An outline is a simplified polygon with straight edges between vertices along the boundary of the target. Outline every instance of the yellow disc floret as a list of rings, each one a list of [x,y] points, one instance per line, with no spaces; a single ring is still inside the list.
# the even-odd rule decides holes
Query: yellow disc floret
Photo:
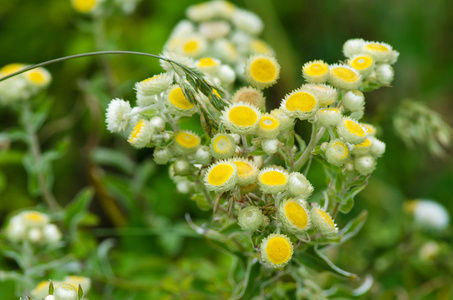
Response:
[[[259,55],[254,55],[248,59],[246,63],[245,70],[246,80],[254,86],[261,89],[266,88],[276,83],[277,79],[279,78],[280,68],[278,63],[275,58],[271,56]]]
[[[357,144],[362,143],[365,139],[367,134],[363,127],[356,121],[351,119],[347,117],[343,117],[343,118],[337,125],[337,131],[340,137],[344,139],[345,141],[353,144]]]
[[[237,157],[233,157],[230,161],[236,165],[238,172],[238,185],[243,186],[247,186],[251,184],[255,183],[258,171],[258,169],[256,165],[253,161],[246,159]]]
[[[336,235],[338,231],[338,230],[334,222],[334,221],[328,213],[323,210],[318,207],[320,206],[315,205],[312,209],[310,213],[311,215],[311,221],[312,219],[314,225],[323,236],[327,237],[331,237]]]
[[[257,133],[258,136],[268,139],[272,139],[276,137],[280,132],[280,121],[275,117],[270,115],[270,114],[266,114],[262,116],[258,126]]]
[[[282,234],[271,234],[264,239],[261,244],[261,256],[262,260],[272,267],[277,268],[284,267],[282,266],[286,265],[291,258],[293,253],[293,246],[291,242],[287,236]]]
[[[330,67],[330,71],[329,82],[336,87],[347,90],[353,90],[358,89],[361,83],[361,78],[360,74],[357,70],[353,68],[348,65],[343,65],[335,64]]]
[[[302,73],[304,78],[307,82],[316,83],[323,83],[327,81],[329,73],[329,68],[328,64],[321,60],[314,60],[316,61],[307,62],[302,68]]]
[[[234,133],[245,133],[253,131],[257,125],[261,116],[261,114],[258,109],[254,106],[247,103],[240,102],[231,105],[223,111],[222,118],[224,125]]]
[[[281,104],[281,108],[285,110],[289,115],[293,117],[297,117],[301,119],[306,119],[312,116],[316,111],[318,107],[318,101],[315,96],[311,93],[307,91],[296,90],[288,94],[284,99]]]
[[[258,182],[262,191],[265,193],[274,193],[283,192],[286,188],[288,180],[288,174],[283,168],[277,167],[268,167],[260,171],[258,175]]]
[[[236,143],[231,135],[222,133],[218,133],[212,138],[210,146],[211,153],[214,157],[219,158],[228,158],[234,155],[236,147]]]
[[[234,188],[237,182],[238,175],[238,171],[236,165],[228,161],[218,161],[218,162],[210,166],[210,168],[206,171],[204,179],[206,188],[210,190],[214,191],[218,193],[223,192],[230,190]]]
[[[188,153],[195,152],[199,146],[201,141],[199,136],[189,131],[181,130],[176,134],[175,139],[175,145],[177,149],[185,153]]]
[[[184,110],[188,110],[194,107],[194,104],[190,103],[187,99],[183,93],[181,88],[180,87],[173,89],[169,94],[169,100],[171,104],[172,104],[179,109]]]
[[[304,232],[310,228],[310,221],[309,214],[308,205],[305,201],[301,200],[292,199],[288,199],[281,202],[279,209],[279,218],[286,229],[290,232],[294,234],[300,233]]]

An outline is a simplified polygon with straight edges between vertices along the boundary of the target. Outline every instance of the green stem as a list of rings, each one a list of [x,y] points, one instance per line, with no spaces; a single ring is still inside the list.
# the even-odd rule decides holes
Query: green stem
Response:
[[[291,169],[293,170],[291,171],[299,171],[310,157],[312,152],[314,148],[317,144],[319,140],[325,132],[325,128],[323,126],[318,132],[318,127],[316,123],[312,123],[312,131],[310,141],[300,158],[296,161]]]
[[[34,126],[31,122],[32,117],[32,113],[30,105],[28,101],[23,101],[23,116],[22,122],[24,126],[28,136],[29,151],[31,152],[34,162],[35,166],[41,166],[42,156],[38,139]],[[36,171],[37,173],[38,184],[39,184],[43,197],[46,203],[52,212],[56,212],[60,208],[55,198],[46,182],[46,177],[43,171],[38,167]]]
[[[187,67],[181,64],[163,57],[156,55],[142,52],[128,51],[122,51],[117,50],[113,51],[101,51],[91,52],[62,57],[54,59],[37,64],[27,67],[21,70],[16,72],[0,78],[0,82],[30,70],[40,67],[67,60],[84,57],[101,55],[122,54],[135,55],[146,56],[155,58],[166,61],[172,64],[175,64],[184,69],[185,71],[190,72],[191,70]]]

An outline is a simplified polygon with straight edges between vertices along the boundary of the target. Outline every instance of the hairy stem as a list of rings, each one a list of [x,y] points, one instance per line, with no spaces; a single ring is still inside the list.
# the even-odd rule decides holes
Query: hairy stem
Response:
[[[318,127],[316,123],[312,123],[312,131],[310,141],[300,158],[296,161],[292,167],[292,171],[299,171],[304,165],[310,157],[312,152],[314,148],[317,144],[319,140],[325,132],[325,128],[323,126],[318,132]]]
[[[34,162],[34,166],[42,166],[42,155],[36,131],[34,126],[30,120],[32,119],[32,113],[30,105],[28,101],[23,101],[23,109],[22,122],[24,126],[28,136],[28,140],[29,150],[31,152]],[[38,183],[44,200],[52,212],[56,212],[60,208],[55,198],[46,182],[46,176],[41,168],[36,168]]]

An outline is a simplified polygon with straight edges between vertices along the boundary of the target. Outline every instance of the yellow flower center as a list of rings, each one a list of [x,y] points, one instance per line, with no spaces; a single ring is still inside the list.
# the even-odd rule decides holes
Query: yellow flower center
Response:
[[[40,85],[46,82],[44,75],[40,71],[36,70],[28,72],[27,71],[27,75],[31,82],[37,85]]]
[[[366,133],[360,125],[355,122],[351,120],[346,120],[344,123],[345,126],[349,132],[354,134],[360,137],[362,137],[366,136]]]
[[[2,74],[2,76],[6,76],[16,72],[24,68],[25,66],[22,64],[17,63],[14,63],[6,65],[0,69],[0,71]]]
[[[361,56],[354,58],[351,63],[351,66],[356,69],[358,70],[362,70],[366,69],[372,65],[373,61],[373,59],[369,56]]]
[[[228,138],[224,136],[218,136],[214,141],[214,143],[213,143],[215,151],[219,153],[224,153],[228,151],[231,147],[232,146]]]
[[[261,83],[267,83],[271,82],[275,80],[277,75],[277,67],[274,62],[270,59],[266,58],[257,58],[251,63],[250,68],[250,72],[253,79]]]
[[[134,128],[129,138],[130,143],[131,142],[135,140],[143,128],[144,126],[144,122],[142,119]]]
[[[311,94],[304,92],[296,92],[290,96],[286,102],[286,109],[290,111],[296,111],[296,110],[304,112],[308,112],[312,111],[315,107],[317,102],[316,98],[311,95]]]
[[[198,67],[210,67],[218,65],[218,62],[213,59],[214,58],[209,57],[205,57],[200,59],[197,64]]]
[[[85,13],[89,12],[96,6],[97,2],[96,0],[73,0],[73,5],[76,10],[80,12]]]
[[[36,212],[29,212],[24,215],[24,219],[30,221],[35,221],[39,222],[45,220],[45,218],[42,213]]]
[[[348,155],[348,149],[344,143],[338,142],[336,142],[332,144],[332,147],[335,152],[341,159],[345,159]]]
[[[199,46],[199,45],[198,41],[194,40],[190,40],[184,44],[183,49],[185,52],[190,54],[198,50]]]
[[[181,146],[185,148],[189,148],[189,149],[197,147],[200,143],[200,138],[197,136],[193,134],[180,131],[179,131],[175,138],[175,141]]]
[[[288,242],[285,238],[281,237],[274,237],[269,240],[266,246],[266,253],[268,260],[275,264],[281,264],[285,263],[290,259],[291,253],[291,248]]]
[[[249,164],[245,162],[241,161],[236,161],[234,162],[238,170],[238,176],[242,178],[245,177],[252,175],[253,173],[254,168]]]
[[[316,62],[310,64],[304,68],[305,73],[306,73],[311,76],[321,76],[327,73],[329,69],[327,64],[325,63],[320,62]]]
[[[268,130],[272,130],[278,127],[279,125],[279,121],[278,121],[274,118],[270,116],[263,116],[260,121],[259,126],[263,129]]]
[[[331,74],[335,77],[344,81],[349,82],[354,82],[359,80],[359,77],[357,73],[350,69],[345,67],[336,67],[331,69]]]
[[[284,207],[286,217],[291,221],[291,223],[298,227],[302,229],[306,227],[308,222],[308,217],[307,213],[304,208],[300,205],[294,202],[289,202],[285,205],[285,209]]]
[[[219,186],[224,184],[230,179],[234,172],[234,167],[228,164],[220,164],[212,168],[208,176],[208,183],[212,185]]]
[[[320,209],[317,209],[317,212],[320,217],[331,227],[335,229],[335,226],[334,222],[330,216],[324,211]]]
[[[261,177],[261,182],[266,185],[282,185],[286,184],[287,180],[286,175],[281,172],[271,170],[273,171],[268,171],[262,174]]]
[[[363,147],[367,147],[371,145],[371,141],[369,139],[365,139],[361,144],[358,144],[353,147],[356,147],[358,148]]]
[[[376,43],[372,43],[365,46],[366,49],[372,51],[384,52],[388,52],[390,50],[387,46],[380,44]]]
[[[182,110],[188,110],[194,107],[194,104],[190,103],[187,99],[183,93],[181,88],[179,87],[172,90],[169,95],[169,101],[176,107]]]
[[[228,113],[228,118],[230,122],[237,126],[246,127],[252,126],[256,123],[258,119],[258,115],[257,114],[252,108],[245,106],[236,106],[232,108],[231,108],[229,112]]]

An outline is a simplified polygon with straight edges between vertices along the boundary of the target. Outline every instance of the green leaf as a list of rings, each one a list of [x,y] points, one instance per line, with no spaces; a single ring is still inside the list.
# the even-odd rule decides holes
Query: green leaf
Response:
[[[24,167],[27,172],[28,179],[27,184],[29,192],[31,195],[36,196],[40,195],[42,192],[40,189],[37,174],[37,164],[35,164],[34,159],[31,153],[28,153],[23,156],[23,163]]]
[[[340,206],[340,211],[345,214],[350,212],[354,205],[354,198],[352,197],[346,197],[345,199],[341,201],[342,203],[341,208]]]
[[[53,103],[53,101],[45,100],[40,105],[33,113],[31,117],[31,120],[27,120],[25,121],[31,122],[32,126],[34,129],[34,131],[36,131],[40,128],[47,118],[48,114]]]
[[[306,147],[306,143],[301,137],[301,136],[295,133],[294,135],[296,140],[297,140],[297,142],[299,146],[299,150],[302,152]]]
[[[10,130],[4,131],[0,133],[0,143],[8,142],[12,142],[20,140],[21,141],[27,141],[28,137],[27,133],[23,130],[19,129],[14,129]]]
[[[145,188],[148,181],[150,177],[154,174],[156,170],[156,165],[150,158],[139,165],[137,169],[134,171],[135,175],[132,181],[131,186],[133,191],[137,194],[141,192]]]
[[[77,194],[71,202],[67,205],[65,209],[66,213],[64,219],[64,224],[70,229],[70,233],[74,234],[76,230],[78,223],[85,217],[87,213],[88,207],[94,195],[94,191],[90,188],[84,188]]]
[[[54,285],[52,281],[50,281],[49,288],[49,292],[48,290],[49,295],[53,295],[54,293]]]
[[[363,210],[357,217],[353,219],[340,231],[340,235],[342,235],[342,243],[347,240],[351,238],[357,234],[366,222],[368,214],[366,210]]]
[[[78,300],[82,300],[84,296],[84,293],[81,285],[79,283],[78,288]]]
[[[23,162],[23,157],[25,154],[25,153],[21,151],[11,150],[5,151],[7,152],[0,151],[0,165],[13,164],[22,164]]]
[[[117,168],[127,174],[132,174],[134,170],[135,164],[125,153],[120,151],[108,148],[104,148],[98,147],[92,153],[91,158],[98,164],[106,166],[111,166]]]
[[[191,195],[191,200],[195,201],[198,207],[202,210],[207,211],[211,209],[211,207],[209,203],[203,193],[195,193]]]

